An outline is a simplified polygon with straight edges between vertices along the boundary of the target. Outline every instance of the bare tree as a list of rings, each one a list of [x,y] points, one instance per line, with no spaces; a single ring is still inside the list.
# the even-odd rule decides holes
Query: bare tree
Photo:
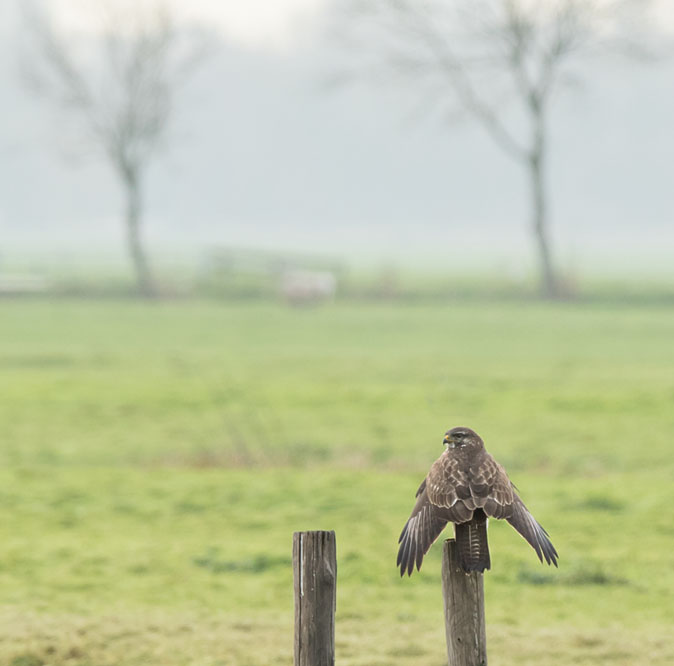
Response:
[[[158,4],[151,12],[138,10],[131,15],[116,14],[111,3],[97,3],[100,19],[93,33],[74,41],[57,30],[47,14],[31,4],[24,16],[34,38],[32,56],[24,60],[24,73],[33,90],[53,103],[65,113],[86,150],[92,149],[106,160],[121,186],[125,197],[125,222],[127,247],[134,270],[139,293],[146,297],[156,296],[157,288],[142,238],[143,196],[147,170],[166,137],[177,91],[203,52],[197,43],[185,44],[184,35],[177,31],[166,8]]]
[[[530,185],[531,227],[539,260],[541,291],[545,297],[555,298],[561,295],[562,286],[554,260],[550,237],[547,174],[550,114],[553,99],[560,86],[573,80],[569,64],[581,54],[599,50],[600,46],[622,42],[623,46],[637,46],[637,42],[626,41],[621,34],[622,22],[632,9],[643,9],[646,4],[626,0],[360,0],[349,4],[347,36],[360,47],[354,50],[362,57],[369,48],[375,58],[369,62],[370,71],[378,80],[384,75],[427,92],[422,99],[426,106],[431,98],[452,99],[452,118],[458,109],[479,123],[499,147],[510,157],[525,168]]]

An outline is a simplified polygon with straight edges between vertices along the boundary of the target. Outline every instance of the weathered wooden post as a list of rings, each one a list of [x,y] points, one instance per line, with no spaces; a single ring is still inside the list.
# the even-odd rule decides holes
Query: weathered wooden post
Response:
[[[334,531],[310,531],[306,532],[295,532],[293,538],[293,559],[295,606],[294,660],[295,666],[334,666],[335,654],[336,569],[336,540]]]
[[[476,572],[465,573],[459,564],[456,542],[452,539],[447,539],[443,545],[442,576],[447,650],[449,666],[486,666],[487,662],[483,574]]]

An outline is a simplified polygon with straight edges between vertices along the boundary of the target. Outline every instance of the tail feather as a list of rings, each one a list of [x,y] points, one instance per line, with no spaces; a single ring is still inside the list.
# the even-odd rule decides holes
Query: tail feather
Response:
[[[455,524],[455,534],[460,566],[467,572],[474,571],[483,572],[491,566],[487,535],[487,518],[484,512],[479,509],[474,512],[473,518],[465,523]]]

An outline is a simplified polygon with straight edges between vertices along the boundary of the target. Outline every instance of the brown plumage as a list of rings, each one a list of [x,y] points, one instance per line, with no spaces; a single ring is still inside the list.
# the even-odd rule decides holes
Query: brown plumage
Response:
[[[485,449],[483,441],[472,429],[458,427],[446,432],[444,440],[448,447],[434,463],[418,490],[416,504],[400,536],[397,563],[403,576],[406,571],[410,576],[415,565],[419,570],[424,556],[449,521],[454,523],[460,562],[465,571],[483,571],[491,566],[487,538],[487,518],[506,519],[535,550],[540,561],[557,566],[558,555],[546,532],[529,512],[517,494],[504,469]]]

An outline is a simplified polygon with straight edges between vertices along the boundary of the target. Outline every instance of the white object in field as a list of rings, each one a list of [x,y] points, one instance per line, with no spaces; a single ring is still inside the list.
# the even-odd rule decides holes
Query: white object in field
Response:
[[[282,273],[280,287],[282,296],[290,304],[298,305],[319,303],[331,299],[336,295],[337,281],[333,273],[325,271],[293,270]]]

